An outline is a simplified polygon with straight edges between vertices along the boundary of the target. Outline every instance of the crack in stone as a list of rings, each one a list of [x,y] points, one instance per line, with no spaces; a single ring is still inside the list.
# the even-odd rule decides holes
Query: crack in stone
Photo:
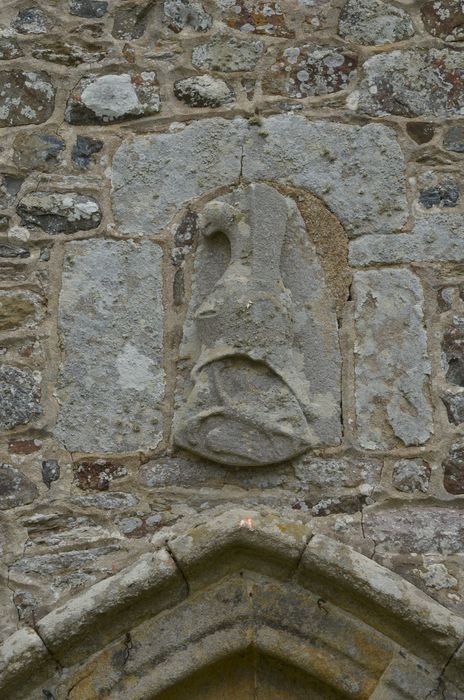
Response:
[[[34,631],[40,639],[43,645],[50,657],[56,665],[60,671],[64,670],[63,666],[59,660],[51,650],[42,636],[34,620],[34,626],[27,626]]]
[[[436,687],[432,688],[429,692],[425,697],[424,700],[427,700],[439,692],[441,693],[442,700],[447,700],[447,696],[446,679],[444,676],[448,667],[452,661],[459,652],[464,645],[464,639],[456,647],[450,655],[439,674],[437,678],[437,683]]]
[[[187,590],[187,596],[191,595],[190,594],[190,585],[188,580],[180,564],[171,548],[167,539],[165,542],[165,547],[170,556],[179,572],[184,580]]]
[[[300,554],[297,562],[295,568],[292,578],[293,580],[297,578],[296,577],[301,566],[302,561],[305,553],[310,542],[314,536],[314,533],[309,533],[305,541]]]

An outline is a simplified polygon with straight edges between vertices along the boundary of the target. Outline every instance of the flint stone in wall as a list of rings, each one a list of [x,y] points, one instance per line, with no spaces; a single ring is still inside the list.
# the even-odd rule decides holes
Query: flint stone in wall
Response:
[[[460,51],[433,48],[429,50],[417,49],[380,54],[369,58],[363,65],[365,76],[360,85],[359,94],[355,100],[351,95],[348,104],[360,112],[375,116],[385,116],[391,114],[406,117],[429,115],[440,117],[464,114],[464,54]]]
[[[449,493],[456,495],[464,494],[464,443],[457,443],[452,445],[443,463],[444,471],[444,477],[443,481],[445,489]]]
[[[427,209],[434,207],[454,207],[458,204],[460,196],[460,191],[458,183],[451,179],[446,179],[446,180],[425,190],[421,191],[418,199],[420,204]]]
[[[365,45],[382,45],[407,39],[414,34],[414,28],[411,18],[408,13],[392,4],[381,0],[348,0],[342,10],[339,22],[339,35],[351,41]]]
[[[164,375],[162,367],[163,312],[162,303],[161,249],[147,240],[138,244],[128,241],[90,240],[71,242],[67,247],[62,291],[60,296],[59,327],[64,353],[57,395],[61,405],[55,433],[68,449],[75,451],[128,451],[157,446],[161,436],[161,409],[164,392]]]
[[[19,46],[16,40],[11,38],[5,37],[0,37],[0,60],[9,60],[17,58],[24,56],[23,52]]]
[[[212,23],[212,17],[205,10],[203,4],[194,0],[165,0],[164,5],[164,14],[168,25],[171,30],[175,32],[179,32],[186,27],[190,27],[195,31],[200,32],[207,31]]]
[[[446,381],[450,384],[460,386],[464,386],[464,318],[458,316],[454,316],[450,325],[444,332],[442,342],[442,366],[446,374]]]
[[[464,393],[449,393],[442,397],[442,400],[446,408],[449,421],[457,425],[464,422]]]
[[[51,483],[58,480],[60,476],[60,466],[56,460],[52,459],[42,461],[42,480],[45,484],[50,490]]]
[[[18,32],[22,34],[46,34],[53,26],[51,19],[37,6],[20,11],[12,24],[13,28]]]
[[[426,217],[418,219],[411,233],[400,234],[392,236],[378,235],[366,236],[350,242],[350,264],[356,266],[364,266],[377,263],[393,264],[398,263],[423,262],[461,262],[464,258],[464,216],[460,214],[442,214],[434,213]]]
[[[147,27],[148,21],[148,17],[147,8],[140,4],[132,3],[115,8],[114,20],[112,34],[115,38],[128,41],[140,38],[144,33]]]
[[[10,71],[0,71],[0,127],[25,125],[30,124],[38,124],[46,121],[52,114],[54,107],[55,89],[48,74],[43,72],[12,70]]]
[[[281,468],[277,467],[258,469],[254,467],[237,470],[232,470],[226,466],[215,464],[209,461],[195,461],[180,457],[162,458],[147,462],[141,468],[139,474],[139,484],[150,489],[162,487],[178,486],[213,487],[223,488],[225,484],[232,484],[241,488],[247,487],[263,490],[283,486],[287,480],[286,473],[286,467]]]
[[[122,492],[110,491],[112,492],[95,494],[84,496],[76,496],[71,499],[72,503],[83,508],[93,508],[109,510],[133,507],[138,503],[138,499],[131,494]]]
[[[11,568],[13,580],[23,580],[29,581],[34,580],[36,576],[46,577],[48,584],[53,576],[53,584],[65,584],[69,575],[78,572],[86,583],[89,578],[87,572],[94,574],[93,569],[103,565],[101,558],[118,551],[120,547],[115,544],[105,546],[95,547],[88,547],[83,550],[77,549],[52,553],[41,554],[34,556],[25,556],[15,561]],[[96,581],[92,575],[91,582]]]
[[[26,258],[30,257],[30,253],[27,249],[20,246],[3,243],[0,246],[0,258]]]
[[[432,412],[428,391],[428,376],[431,370],[427,355],[426,336],[423,319],[423,293],[418,277],[408,270],[388,270],[357,272],[354,277],[355,307],[355,334],[356,419],[360,444],[367,449],[388,449],[401,445],[419,445],[425,443],[432,434]]]
[[[116,153],[113,163],[113,209],[121,231],[133,234],[155,233],[161,231],[188,201],[212,189],[238,181],[241,171],[246,181],[274,180],[304,188],[319,196],[344,225],[349,235],[360,235],[364,233],[390,233],[404,224],[407,217],[403,156],[392,130],[381,125],[373,124],[362,127],[325,122],[309,122],[304,118],[292,115],[278,115],[264,120],[259,128],[240,118],[229,121],[219,118],[193,122],[186,127],[174,132],[138,137],[124,142]]]
[[[445,132],[443,140],[443,145],[445,149],[453,152],[460,153],[464,153],[464,127],[460,126],[455,126],[450,128]]]
[[[41,415],[42,411],[39,403],[40,397],[39,381],[32,371],[26,368],[21,368],[5,365],[0,365],[0,430],[8,430],[20,425],[28,423]]]
[[[93,197],[71,193],[37,192],[32,192],[22,198],[17,208],[23,224],[29,227],[38,227],[50,234],[64,233],[69,234],[82,230],[89,230],[97,227],[101,220],[101,213],[99,205]]]
[[[0,207],[4,207],[6,208],[13,205],[25,178],[6,173],[0,175]]]
[[[88,18],[99,18],[106,14],[108,5],[107,0],[69,0],[69,8],[70,14]]]
[[[127,119],[155,114],[160,111],[160,100],[157,80],[154,71],[128,74],[110,74],[99,76],[87,76],[80,81],[68,100],[64,118],[71,124],[102,124],[121,121]]]
[[[54,41],[42,46],[32,49],[32,56],[38,59],[69,66],[75,66],[84,63],[95,63],[100,61],[107,55],[101,51],[92,51],[76,44],[70,44],[66,42]]]
[[[412,121],[406,123],[406,128],[408,135],[412,139],[417,143],[421,145],[430,141],[431,141],[435,134],[435,128],[434,124],[424,121],[418,121],[416,122]]]
[[[71,154],[73,162],[80,168],[85,169],[91,164],[93,155],[101,151],[104,145],[103,141],[89,137],[78,135]]]
[[[15,468],[3,463],[0,467],[0,510],[3,510],[31,503],[38,494],[38,488],[25,475]]]

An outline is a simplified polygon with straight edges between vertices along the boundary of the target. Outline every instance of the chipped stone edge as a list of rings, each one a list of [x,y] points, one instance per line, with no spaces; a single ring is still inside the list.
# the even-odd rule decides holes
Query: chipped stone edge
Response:
[[[349,546],[322,535],[311,536],[310,527],[298,520],[284,520],[275,514],[241,509],[232,509],[176,537],[168,538],[164,546],[150,554],[144,554],[133,564],[117,574],[98,583],[42,618],[34,630],[26,627],[11,635],[0,648],[0,693],[2,697],[20,697],[26,686],[37,679],[37,666],[69,665],[85,658],[133,627],[186,599],[191,592],[242,568],[263,572],[279,578],[295,579],[303,587],[323,596],[405,646],[408,650],[432,660],[435,665],[442,667],[443,676],[463,679],[464,671],[464,655],[459,653],[464,647],[464,619],[454,614],[398,575],[355,551]]]
[[[448,665],[464,641],[464,618],[456,615],[399,575],[366,557],[349,546],[323,535],[315,535],[308,544],[303,555],[296,579],[302,586],[329,598],[332,602],[363,620],[412,652],[435,663]],[[464,658],[462,666],[464,672]]]
[[[234,508],[173,538],[167,540],[166,545],[188,582],[190,591],[197,590],[240,568],[249,568],[278,579],[288,579],[295,573],[311,532],[307,524],[294,520],[285,519],[275,513]]]
[[[142,555],[136,562],[115,575],[98,582],[85,591],[54,610],[37,622],[35,629],[51,654],[62,665],[68,665],[88,656],[134,626],[183,600],[187,594],[187,586],[174,561],[165,548],[151,553]]]
[[[56,662],[37,632],[29,627],[24,627],[12,634],[0,647],[0,686],[1,696],[5,698],[25,698],[24,693],[40,682],[49,673],[53,673],[56,667]]]

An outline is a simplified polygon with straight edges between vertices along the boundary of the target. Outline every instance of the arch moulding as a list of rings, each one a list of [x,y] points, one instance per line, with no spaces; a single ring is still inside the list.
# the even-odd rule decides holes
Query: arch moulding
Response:
[[[232,509],[165,541],[164,546],[140,557],[133,565],[76,596],[38,621],[35,628],[23,627],[0,647],[0,696],[8,699],[79,698],[180,699],[188,679],[190,697],[215,698],[222,691],[213,678],[220,678],[222,669],[252,668],[251,682],[256,684],[261,664],[270,664],[275,673],[275,685],[262,691],[255,689],[250,697],[301,698],[309,691],[314,698],[393,700],[440,697],[444,691],[449,699],[464,698],[464,620],[437,603],[413,585],[344,544],[321,535],[312,535],[309,525],[262,511]],[[202,686],[204,669],[208,684]],[[272,685],[272,673],[264,675]]]

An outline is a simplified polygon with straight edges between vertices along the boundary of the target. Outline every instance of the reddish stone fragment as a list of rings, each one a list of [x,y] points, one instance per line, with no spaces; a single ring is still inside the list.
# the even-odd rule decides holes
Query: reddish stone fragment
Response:
[[[126,467],[103,460],[97,460],[93,462],[81,462],[74,469],[74,480],[80,489],[85,490],[95,490],[104,491],[108,490],[110,484],[113,479],[120,478],[126,475],[127,471]]]
[[[462,41],[464,38],[464,13],[462,0],[430,0],[422,6],[421,13],[425,28],[432,35],[448,41]]]
[[[226,15],[225,20],[228,26],[243,31],[280,37],[295,37],[294,32],[288,28],[280,4],[278,0],[236,0],[234,7],[228,6],[224,13]]]

